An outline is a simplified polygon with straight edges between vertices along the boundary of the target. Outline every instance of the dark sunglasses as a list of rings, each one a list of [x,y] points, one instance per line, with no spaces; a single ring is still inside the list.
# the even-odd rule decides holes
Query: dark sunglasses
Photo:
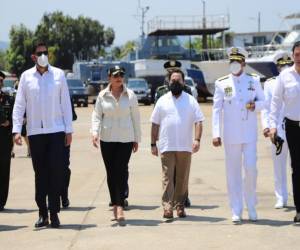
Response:
[[[114,75],[111,76],[114,78],[120,77],[123,78],[124,77],[124,73],[118,73]]]
[[[34,53],[38,56],[39,56],[43,55],[41,54],[48,55],[48,51],[41,51]]]

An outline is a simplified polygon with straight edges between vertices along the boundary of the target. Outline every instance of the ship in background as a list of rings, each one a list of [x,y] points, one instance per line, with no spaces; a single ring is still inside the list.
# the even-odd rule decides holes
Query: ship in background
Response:
[[[198,91],[200,96],[205,98],[214,94],[214,83],[220,77],[228,74],[229,68],[225,38],[225,31],[229,30],[229,15],[211,15],[209,16],[159,16],[148,22],[148,35],[142,45],[135,52],[130,54],[128,59],[135,65],[135,73],[137,77],[143,77],[151,83],[153,91],[158,86],[162,84],[166,72],[163,67],[163,63],[167,60],[174,59],[181,61],[182,67],[186,74],[192,77],[197,84]],[[274,57],[279,50],[290,51],[294,42],[300,40],[300,25],[298,24],[291,26],[285,37],[279,44],[277,32],[269,44],[256,46],[244,46],[250,55],[245,62],[247,63],[246,72],[257,74],[263,82],[268,78],[278,74],[276,66],[274,63]],[[191,48],[191,36],[202,36],[203,47],[207,48],[197,52]],[[222,42],[222,48],[213,48],[208,44],[216,34],[220,35]],[[189,38],[189,49],[184,48],[178,36],[184,36]],[[284,20],[300,19],[300,13],[296,13],[285,17]]]

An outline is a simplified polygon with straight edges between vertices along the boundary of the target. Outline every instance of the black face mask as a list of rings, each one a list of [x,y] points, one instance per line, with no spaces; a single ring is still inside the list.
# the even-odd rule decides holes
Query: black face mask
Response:
[[[172,81],[174,82],[170,83],[169,88],[172,93],[172,94],[176,96],[181,94],[183,90],[184,86],[178,81]]]

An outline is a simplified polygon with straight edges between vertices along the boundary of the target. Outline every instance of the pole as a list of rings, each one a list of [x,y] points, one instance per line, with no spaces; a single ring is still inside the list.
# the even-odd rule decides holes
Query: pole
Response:
[[[205,0],[202,0],[203,8],[203,32],[205,32],[206,26],[206,9],[205,2],[206,4]],[[207,35],[205,34],[203,34],[203,38],[202,45],[203,49],[207,49]]]
[[[258,12],[258,32],[261,32],[261,14],[262,13]]]

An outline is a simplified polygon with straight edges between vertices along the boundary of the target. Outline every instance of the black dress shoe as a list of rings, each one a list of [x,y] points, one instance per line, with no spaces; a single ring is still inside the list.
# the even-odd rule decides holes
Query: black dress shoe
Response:
[[[113,205],[111,201],[109,203],[109,207],[112,207]]]
[[[295,217],[294,218],[294,223],[295,223],[299,224],[300,222],[300,213],[297,213]]]
[[[50,214],[51,226],[53,228],[59,228],[60,224],[60,222],[57,214],[52,214],[51,216]]]
[[[37,222],[35,223],[35,227],[38,228],[43,227],[49,225],[49,222],[48,217],[39,216],[39,218]]]
[[[65,208],[69,207],[70,203],[68,198],[64,199],[62,199],[62,207]]]
[[[191,202],[189,198],[187,197],[185,201],[185,202],[184,206],[187,207],[191,207]]]
[[[4,210],[4,206],[0,206],[0,211],[3,211]]]

